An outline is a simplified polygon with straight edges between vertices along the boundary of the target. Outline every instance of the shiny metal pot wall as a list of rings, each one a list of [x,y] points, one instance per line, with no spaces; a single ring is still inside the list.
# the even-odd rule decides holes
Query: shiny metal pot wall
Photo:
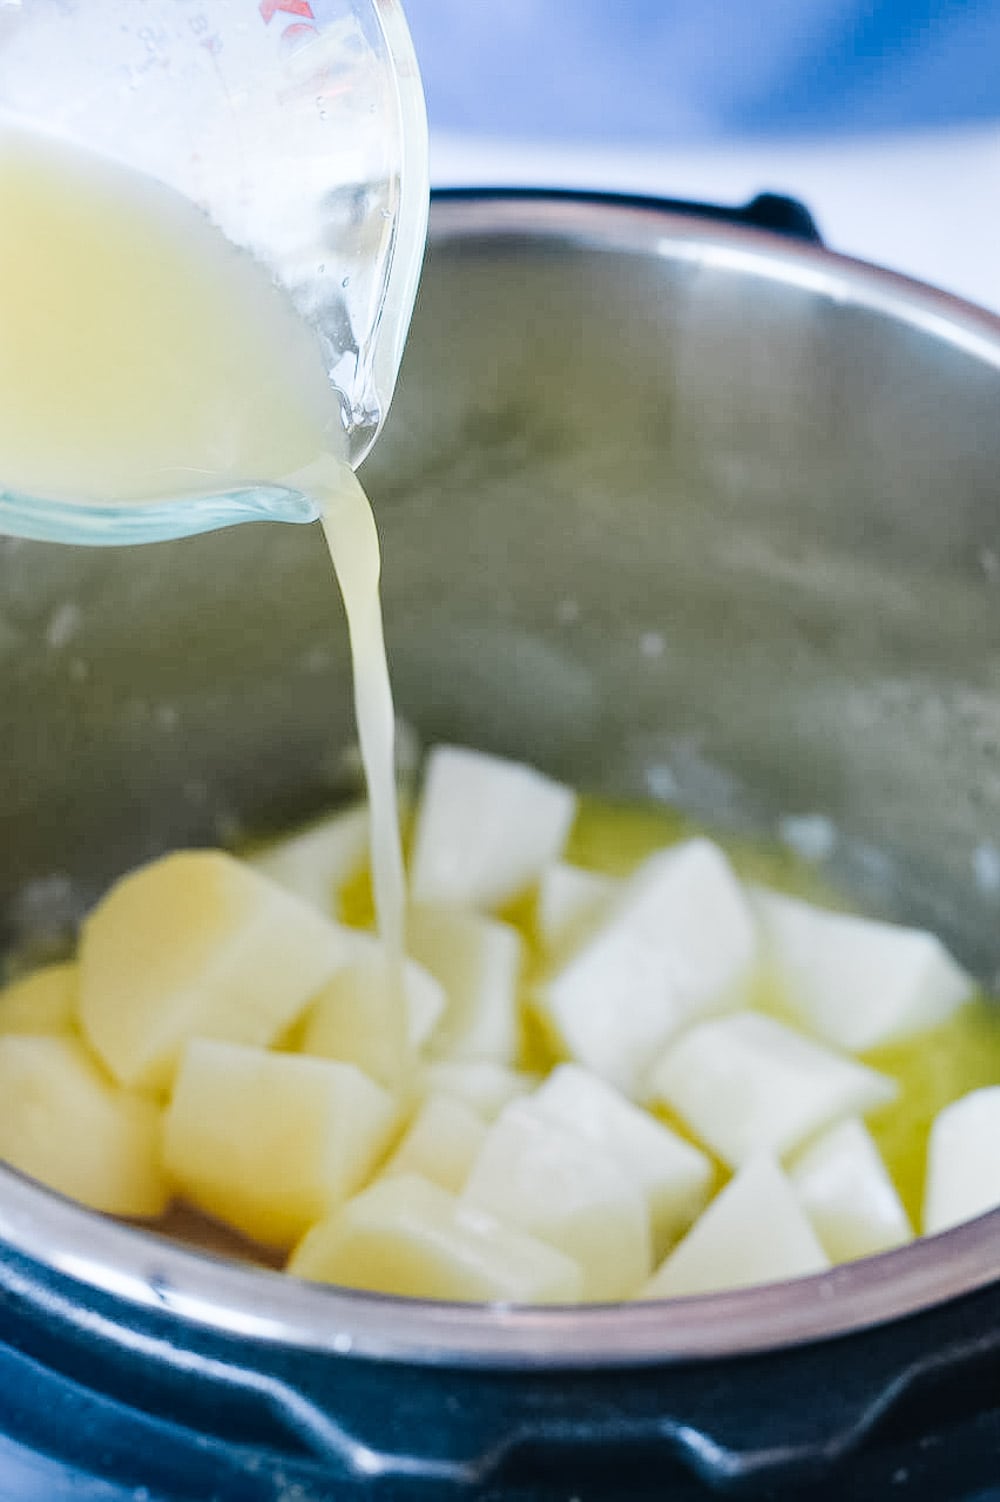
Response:
[[[776,834],[783,818],[821,815],[835,873],[882,910],[936,926],[984,977],[1000,962],[1000,569],[1000,329],[994,321],[944,297],[813,248],[629,205],[489,196],[441,203],[394,416],[366,472],[384,535],[387,631],[399,709],[424,741],[448,736],[523,757],[596,792],[673,800],[727,828]],[[1,906],[7,940],[71,919],[123,868],[172,844],[220,839],[309,812],[349,779],[353,732],[345,635],[321,540],[312,529],[254,526],[186,542],[118,552],[0,543]],[[0,1184],[0,1236],[32,1265],[56,1269],[78,1287],[271,1345],[439,1362],[611,1363],[769,1348],[868,1326],[992,1283],[1000,1249],[1000,1216],[816,1280],[656,1309],[511,1313],[394,1305],[217,1264],[105,1223],[5,1173]]]

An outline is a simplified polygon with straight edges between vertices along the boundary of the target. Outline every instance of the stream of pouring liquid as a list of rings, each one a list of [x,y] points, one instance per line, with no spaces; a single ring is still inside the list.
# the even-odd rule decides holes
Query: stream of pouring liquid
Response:
[[[339,464],[334,482],[311,487],[322,508],[322,525],[343,598],[351,647],[356,719],[362,761],[369,795],[371,865],[376,917],[391,976],[400,985],[404,949],[406,886],[402,853],[395,772],[395,717],[384,639],[380,594],[381,552],[373,511],[362,487],[348,464]]]
[[[397,976],[404,943],[405,891],[394,772],[394,722],[379,598],[380,552],[375,522],[366,495],[340,452],[343,447],[337,407],[313,332],[258,262],[235,248],[185,197],[141,174],[57,140],[0,123],[0,488],[63,502],[120,506],[196,497],[259,484],[284,484],[308,490],[322,510],[324,531],[345,604],[353,661],[357,725],[371,811],[371,854],[378,926]]]

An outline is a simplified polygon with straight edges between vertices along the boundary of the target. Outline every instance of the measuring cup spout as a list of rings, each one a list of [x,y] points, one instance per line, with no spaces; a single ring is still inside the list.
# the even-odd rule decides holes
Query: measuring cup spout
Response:
[[[280,521],[300,524],[314,522],[320,513],[313,501],[299,491],[278,486],[258,486],[202,497],[187,496],[181,501],[153,502],[134,507],[92,506],[36,498],[0,488],[0,534],[40,541],[95,546],[112,546],[164,541],[214,530],[247,521]]]

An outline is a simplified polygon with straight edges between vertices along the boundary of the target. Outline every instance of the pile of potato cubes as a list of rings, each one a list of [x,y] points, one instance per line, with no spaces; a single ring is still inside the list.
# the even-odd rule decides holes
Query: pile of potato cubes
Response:
[[[415,822],[407,960],[395,984],[374,935],[334,921],[338,893],[367,860],[366,809],[344,811],[246,861],[216,850],[177,852],[124,876],[84,922],[76,961],[41,970],[0,993],[0,1157],[65,1194],[112,1215],[158,1218],[175,1196],[287,1258],[288,1271],[310,1279],[415,1297],[527,1303],[655,1299],[793,1278],[901,1244],[914,1233],[863,1118],[892,1099],[897,1085],[852,1055],[937,1025],[971,996],[971,982],[932,934],[835,913],[739,881],[720,847],[700,837],[657,851],[624,881],[568,865],[560,858],[575,815],[575,795],[531,768],[447,745],[430,753]],[[923,1229],[935,1231],[1000,1202],[1000,1089],[983,1089],[946,1109],[932,1131]],[[525,1009],[540,1019],[560,1059],[544,1079],[520,1069]],[[526,985],[523,934],[495,915],[531,891],[541,964]],[[782,999],[784,1021],[752,1007],[763,977]]]

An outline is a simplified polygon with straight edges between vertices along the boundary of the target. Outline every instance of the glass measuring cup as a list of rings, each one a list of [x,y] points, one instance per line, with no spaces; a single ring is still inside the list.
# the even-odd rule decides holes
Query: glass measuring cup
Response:
[[[419,74],[399,0],[0,0],[0,125],[42,130],[148,176],[194,202],[235,246],[250,253],[284,292],[315,336],[330,383],[332,411],[339,411],[347,457],[355,468],[371,448],[389,407],[413,305],[425,241],[428,198],[426,123]],[[0,454],[0,532],[47,540],[96,544],[160,540],[253,519],[314,520],[317,509],[306,496],[285,486],[249,484],[217,493],[110,506],[5,490]]]

